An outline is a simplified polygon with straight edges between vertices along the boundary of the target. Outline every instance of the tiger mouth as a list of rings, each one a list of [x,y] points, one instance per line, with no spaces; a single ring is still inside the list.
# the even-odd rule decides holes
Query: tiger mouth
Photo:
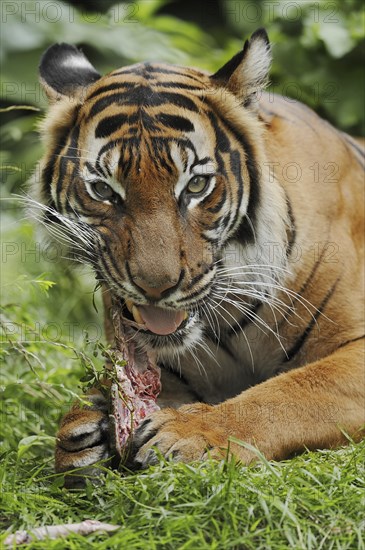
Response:
[[[163,308],[152,305],[138,305],[130,300],[126,300],[123,314],[130,320],[134,321],[136,324],[138,329],[156,336],[167,336],[182,330],[186,325],[189,319],[189,312],[185,310],[175,310]]]

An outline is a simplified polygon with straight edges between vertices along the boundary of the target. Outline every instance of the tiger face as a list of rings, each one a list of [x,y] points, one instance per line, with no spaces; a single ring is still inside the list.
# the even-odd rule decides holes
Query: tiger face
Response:
[[[278,277],[276,268],[282,265],[282,256],[269,259],[263,255],[257,261],[266,267],[260,273],[250,259],[261,244],[272,238],[286,247],[287,218],[283,191],[266,177],[262,141],[262,125],[255,111],[255,97],[265,82],[270,62],[270,50],[266,32],[257,31],[241,52],[213,76],[194,69],[151,63],[144,63],[122,68],[101,77],[78,49],[64,44],[52,46],[43,56],[40,67],[41,81],[50,99],[51,106],[44,128],[48,141],[48,151],[42,163],[42,180],[37,200],[43,205],[42,220],[54,235],[70,246],[73,259],[90,262],[99,281],[122,300],[125,316],[137,323],[138,341],[157,350],[162,357],[186,350],[201,340],[206,332],[233,316],[232,300],[222,305],[227,292],[226,275],[238,265],[246,267],[246,279],[254,278],[257,290],[240,297],[249,308],[261,295],[269,293],[268,280]]]

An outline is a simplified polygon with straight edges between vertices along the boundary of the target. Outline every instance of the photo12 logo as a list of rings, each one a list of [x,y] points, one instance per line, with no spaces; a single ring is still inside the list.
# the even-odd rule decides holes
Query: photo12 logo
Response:
[[[316,2],[306,1],[306,2],[266,0],[262,2],[258,2],[254,0],[225,0],[225,9],[228,16],[234,23],[259,24],[265,19],[265,23],[272,23],[278,19],[283,19],[289,22],[293,22],[302,20],[304,16],[309,17],[313,23],[325,23],[334,24],[339,23],[338,12],[338,7],[335,2]]]
[[[125,3],[120,3],[114,6],[108,11],[107,15],[96,11],[82,10],[82,8],[76,9],[72,5],[55,1],[2,1],[0,5],[1,7],[1,21],[5,24],[10,22],[15,18],[23,23],[43,23],[54,24],[63,21],[70,23],[84,23],[93,24],[100,23],[103,18],[106,18],[109,24],[134,23],[138,22],[137,16],[139,11],[139,6],[137,2]]]

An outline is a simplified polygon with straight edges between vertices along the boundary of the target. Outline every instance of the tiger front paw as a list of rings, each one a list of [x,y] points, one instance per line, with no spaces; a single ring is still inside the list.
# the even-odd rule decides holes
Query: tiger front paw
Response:
[[[224,458],[228,445],[228,431],[216,421],[214,407],[202,404],[185,405],[178,409],[164,409],[154,413],[151,417],[144,421],[136,431],[133,443],[134,450],[133,455],[133,466],[137,468],[143,468],[158,462],[158,455],[155,448],[165,457],[176,461],[187,462],[204,459],[209,456],[213,458]]]
[[[74,473],[70,473],[65,476],[65,487],[72,488],[84,485],[86,477],[94,480],[101,475],[102,470],[92,465],[111,457],[109,438],[109,422],[107,400],[99,393],[85,396],[90,405],[77,404],[63,417],[56,440],[55,461],[55,468],[57,473],[65,473],[77,469]]]

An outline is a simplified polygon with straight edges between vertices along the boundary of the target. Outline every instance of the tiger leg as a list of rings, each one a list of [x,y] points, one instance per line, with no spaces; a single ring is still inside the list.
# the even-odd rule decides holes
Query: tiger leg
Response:
[[[93,389],[91,394],[84,397],[89,404],[76,403],[62,419],[56,440],[55,461],[55,468],[58,473],[70,472],[65,478],[65,486],[70,488],[83,485],[85,477],[96,478],[102,473],[102,469],[96,467],[93,465],[110,457],[109,436],[109,422],[107,401],[99,391]],[[71,472],[77,469],[74,473]]]
[[[63,473],[78,469],[74,473],[70,473],[65,476],[65,486],[69,488],[82,486],[86,477],[94,481],[103,473],[103,469],[94,466],[96,462],[104,461],[102,466],[109,466],[120,461],[113,451],[114,446],[109,431],[110,424],[107,401],[101,393],[95,389],[88,395],[84,397],[91,405],[76,403],[67,414],[63,417],[56,440],[55,465],[56,472]],[[177,407],[196,400],[196,396],[191,392],[183,380],[169,371],[162,369],[161,375],[163,390],[157,401],[160,407]],[[115,461],[111,459],[115,455]]]
[[[363,342],[357,341],[345,345],[329,356],[300,368],[286,372],[266,381],[219,405],[211,406],[200,403],[181,407],[177,410],[167,409],[155,413],[138,428],[135,438],[135,463],[137,467],[144,467],[157,461],[154,446],[165,456],[184,461],[201,459],[207,456],[221,457],[227,448],[246,464],[258,455],[233,440],[229,442],[229,436],[253,445],[268,459],[280,460],[305,449],[332,448],[348,442],[345,433],[357,440],[364,434],[365,418],[365,397],[364,352]]]

